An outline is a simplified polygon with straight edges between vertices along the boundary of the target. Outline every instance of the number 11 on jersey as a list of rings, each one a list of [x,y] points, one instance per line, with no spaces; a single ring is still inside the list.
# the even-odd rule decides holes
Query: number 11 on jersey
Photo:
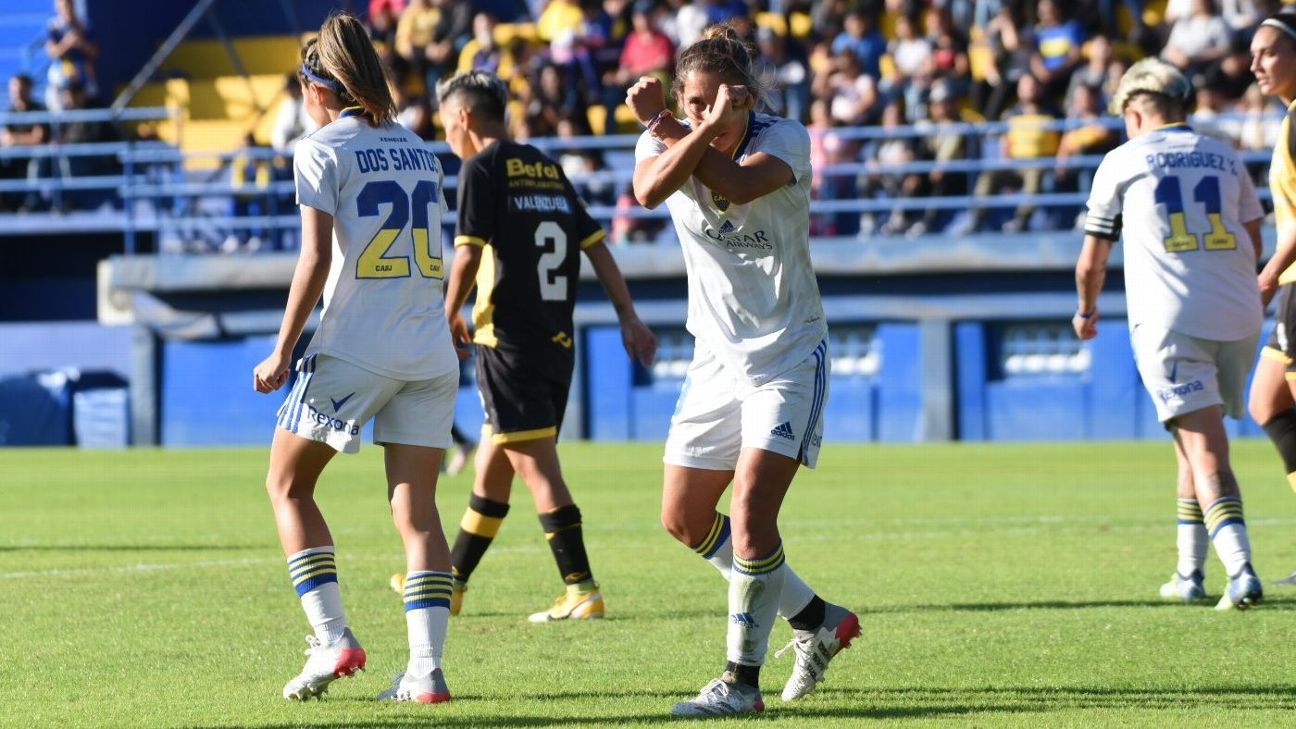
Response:
[[[1222,216],[1222,201],[1219,178],[1213,175],[1203,177],[1193,189],[1193,201],[1205,207],[1211,230],[1204,235],[1201,244],[1197,234],[1187,230],[1184,202],[1179,178],[1172,176],[1162,177],[1155,189],[1155,202],[1166,207],[1171,234],[1162,241],[1167,252],[1176,253],[1198,250],[1204,244],[1205,250],[1231,250],[1237,247],[1237,238],[1224,227]]]

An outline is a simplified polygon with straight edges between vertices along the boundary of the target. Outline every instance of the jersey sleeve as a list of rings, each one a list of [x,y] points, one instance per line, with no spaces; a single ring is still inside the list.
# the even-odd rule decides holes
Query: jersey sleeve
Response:
[[[337,212],[339,188],[337,161],[331,150],[308,139],[303,139],[297,143],[294,155],[294,177],[298,204],[307,206],[335,216]]]
[[[781,120],[764,131],[754,147],[753,152],[762,152],[777,158],[789,165],[794,174],[794,183],[803,179],[811,173],[810,154],[810,138],[805,128],[797,122],[789,120]]]
[[[1122,212],[1123,198],[1121,188],[1123,184],[1119,174],[1119,161],[1116,154],[1109,154],[1101,162],[1093,178],[1090,195],[1087,204],[1087,213],[1084,228],[1086,234],[1113,242],[1119,240],[1122,226]]]
[[[462,166],[459,177],[458,208],[454,246],[467,245],[486,246],[494,239],[496,232],[496,220],[503,211],[497,209],[494,183],[482,158],[474,158]]]
[[[652,136],[648,131],[644,131],[640,136],[637,142],[635,150],[635,157],[636,163],[652,157],[658,156],[665,152],[667,148],[666,144],[662,141]]]
[[[604,228],[588,212],[584,204],[573,191],[571,195],[574,203],[575,223],[580,249],[584,250],[604,240],[606,236]]]

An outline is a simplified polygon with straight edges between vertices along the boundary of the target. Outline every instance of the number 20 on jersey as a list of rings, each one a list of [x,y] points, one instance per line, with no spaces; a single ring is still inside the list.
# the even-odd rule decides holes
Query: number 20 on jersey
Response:
[[[358,214],[361,218],[379,216],[381,205],[390,205],[390,211],[381,228],[365,246],[357,259],[356,277],[360,279],[406,278],[411,275],[410,256],[387,254],[409,224],[414,263],[424,278],[444,279],[440,230],[429,230],[429,206],[439,204],[436,183],[430,180],[421,180],[409,194],[394,180],[371,181],[363,187],[356,201]]]

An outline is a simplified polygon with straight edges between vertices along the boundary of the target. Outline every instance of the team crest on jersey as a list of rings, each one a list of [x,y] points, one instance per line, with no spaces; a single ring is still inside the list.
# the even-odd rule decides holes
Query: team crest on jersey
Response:
[[[730,207],[730,202],[723,196],[716,192],[712,191],[711,196],[712,200],[716,207],[720,212],[724,212]]]
[[[567,349],[571,349],[573,345],[573,342],[569,335],[565,332],[560,332],[552,337],[551,341]]]

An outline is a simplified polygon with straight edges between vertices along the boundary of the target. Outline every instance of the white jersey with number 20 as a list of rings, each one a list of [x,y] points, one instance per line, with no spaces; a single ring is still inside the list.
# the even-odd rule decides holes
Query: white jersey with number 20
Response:
[[[390,378],[409,381],[428,379],[457,370],[457,360],[450,339],[444,309],[441,219],[445,208],[442,167],[420,138],[395,123],[373,128],[364,117],[350,112],[297,143],[294,164],[298,203],[334,216],[334,248],[320,323],[305,353],[330,355]]]

